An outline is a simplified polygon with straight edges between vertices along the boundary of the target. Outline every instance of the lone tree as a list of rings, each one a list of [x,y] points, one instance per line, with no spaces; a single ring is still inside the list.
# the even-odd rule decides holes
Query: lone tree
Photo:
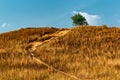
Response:
[[[72,21],[73,19],[73,24],[74,26],[83,25],[88,25],[87,21],[86,21],[85,17],[84,17],[80,14],[78,13],[71,17]]]

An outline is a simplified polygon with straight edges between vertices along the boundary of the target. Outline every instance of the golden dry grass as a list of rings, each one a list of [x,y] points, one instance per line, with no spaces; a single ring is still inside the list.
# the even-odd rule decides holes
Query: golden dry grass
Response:
[[[37,63],[33,60],[25,49],[30,47],[29,44],[36,42],[42,42],[46,41],[46,43],[41,46],[38,46],[35,52],[34,53],[43,61],[53,67],[60,70],[73,75],[80,78],[80,80],[84,80],[88,79],[93,80],[119,80],[120,78],[120,63],[119,65],[120,59],[120,28],[109,28],[106,26],[80,26],[69,29],[63,36],[62,34],[62,30],[64,32],[65,29],[47,28],[33,28],[23,29],[16,31],[11,32],[2,34],[0,34],[0,79],[3,80],[27,80],[25,79],[32,80],[73,80],[71,78],[52,70],[41,64]],[[58,36],[56,33],[61,32]],[[54,38],[56,34],[56,36],[58,37]]]

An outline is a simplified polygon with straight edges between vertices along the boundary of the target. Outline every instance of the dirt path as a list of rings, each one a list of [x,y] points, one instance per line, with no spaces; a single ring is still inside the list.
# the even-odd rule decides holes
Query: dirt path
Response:
[[[30,52],[31,52],[35,51],[37,47],[49,42],[52,40],[56,39],[58,37],[63,36],[69,32],[69,30],[65,30],[61,31],[58,31],[50,35],[46,35],[42,37],[48,37],[48,36],[52,38],[45,40],[41,42],[33,42],[29,44],[30,46],[31,44],[32,48],[30,48]]]
[[[31,47],[28,49],[27,50],[34,61],[35,60],[37,62],[46,66],[49,68],[51,68],[53,70],[65,75],[66,76],[70,77],[77,80],[81,80],[79,78],[73,75],[66,73],[55,68],[51,66],[43,61],[36,57],[35,58],[35,53],[34,52],[37,48],[38,47],[42,46],[46,43],[49,43],[50,41],[55,39],[61,36],[63,36],[69,32],[69,30],[62,30],[64,31],[59,31],[54,33],[50,35],[46,35],[42,37],[46,37],[51,36],[51,38],[43,41],[41,42],[34,42],[29,44]]]
[[[61,36],[63,36],[69,32],[69,30],[65,30],[61,31],[58,31],[52,34],[48,35],[44,35],[43,37],[52,37],[48,39],[40,42],[33,42],[28,45],[32,46],[27,50],[30,52],[34,52],[37,48],[38,47],[44,45],[46,43],[50,42],[50,41],[55,39]]]

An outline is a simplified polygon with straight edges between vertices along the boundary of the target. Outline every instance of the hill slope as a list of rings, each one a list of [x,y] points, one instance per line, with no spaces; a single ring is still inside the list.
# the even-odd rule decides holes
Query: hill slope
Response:
[[[114,79],[112,80],[120,79],[119,74],[120,76],[120,28],[109,28],[105,26],[98,26],[100,27],[92,26],[85,26],[83,27],[77,27],[69,29],[44,28],[33,28],[23,29],[16,31],[11,32],[2,34],[0,34],[0,70],[2,74],[0,74],[0,79],[3,80],[10,79],[27,80],[25,79],[36,80],[67,80],[80,79],[84,80],[88,79],[109,80]]]

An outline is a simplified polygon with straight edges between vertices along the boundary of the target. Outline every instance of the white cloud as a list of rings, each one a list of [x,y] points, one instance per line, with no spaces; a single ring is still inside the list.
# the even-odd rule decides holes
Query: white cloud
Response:
[[[89,25],[98,25],[100,21],[101,17],[97,15],[92,15],[85,12],[81,12],[73,11],[74,14],[77,14],[78,13],[85,17]]]
[[[3,23],[1,26],[3,27],[1,28],[5,28],[10,26],[11,25],[7,23]]]

